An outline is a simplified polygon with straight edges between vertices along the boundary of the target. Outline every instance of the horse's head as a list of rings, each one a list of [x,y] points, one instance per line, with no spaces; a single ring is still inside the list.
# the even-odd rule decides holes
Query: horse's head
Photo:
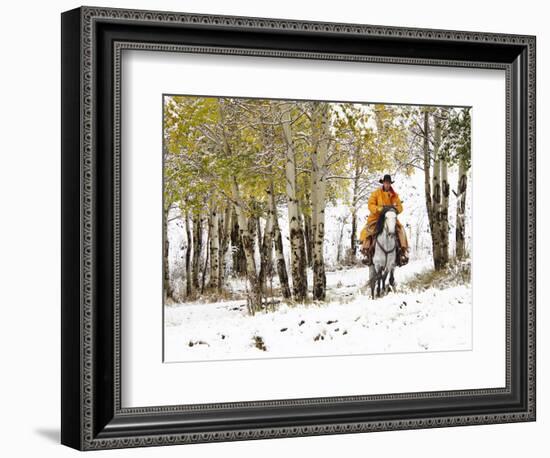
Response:
[[[396,231],[396,228],[397,214],[396,210],[392,207],[387,210],[384,215],[385,219],[384,226],[385,231],[390,235],[395,235]]]

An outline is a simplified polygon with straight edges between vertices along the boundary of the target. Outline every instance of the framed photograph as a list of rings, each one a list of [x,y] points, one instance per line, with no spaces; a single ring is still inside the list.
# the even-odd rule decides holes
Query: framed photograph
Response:
[[[535,36],[84,7],[62,13],[62,444],[84,450],[528,421],[535,421]]]

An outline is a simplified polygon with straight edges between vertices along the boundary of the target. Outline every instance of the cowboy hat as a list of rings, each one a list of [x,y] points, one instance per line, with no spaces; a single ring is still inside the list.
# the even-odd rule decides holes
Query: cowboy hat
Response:
[[[392,182],[391,176],[389,174],[385,174],[383,178],[378,181],[381,183],[385,182],[383,181],[389,181],[392,185],[394,182],[393,180]]]

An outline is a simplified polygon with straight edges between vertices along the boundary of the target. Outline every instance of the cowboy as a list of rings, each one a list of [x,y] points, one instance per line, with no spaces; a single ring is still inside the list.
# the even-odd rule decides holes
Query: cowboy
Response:
[[[395,208],[397,214],[401,213],[403,209],[401,201],[398,195],[394,190],[392,186],[394,182],[389,174],[385,174],[383,178],[378,181],[383,185],[373,191],[368,201],[368,208],[370,212],[367,221],[360,234],[360,240],[362,244],[361,252],[365,255],[365,264],[371,265],[374,252],[374,239],[378,220],[384,207],[391,206]],[[398,244],[397,263],[398,267],[404,265],[408,262],[408,244],[404,228],[401,223],[397,220],[396,228]]]

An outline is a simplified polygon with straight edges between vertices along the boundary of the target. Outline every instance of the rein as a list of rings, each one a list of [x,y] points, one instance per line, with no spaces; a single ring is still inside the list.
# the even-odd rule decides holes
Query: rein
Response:
[[[388,227],[384,226],[384,233],[385,231],[387,237],[389,237],[393,238],[394,243],[392,248],[388,250],[385,249],[381,244],[378,238],[378,235],[376,238],[376,242],[385,255],[385,259],[384,268],[388,269],[387,268],[388,255],[393,252],[396,248],[395,233],[393,234],[388,233],[387,228]]]

